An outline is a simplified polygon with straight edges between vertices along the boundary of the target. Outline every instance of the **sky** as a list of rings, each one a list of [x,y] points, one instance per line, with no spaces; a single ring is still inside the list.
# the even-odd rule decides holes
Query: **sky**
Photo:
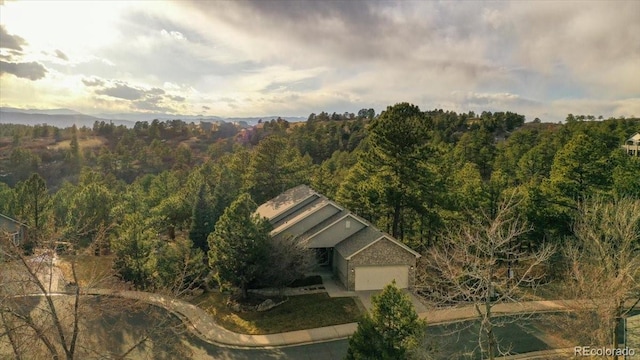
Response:
[[[89,114],[110,113],[158,113],[232,117],[272,115],[305,116],[322,111],[344,113],[372,107],[379,112],[398,102],[411,102],[424,110],[441,109],[459,112],[510,111],[526,115],[527,120],[562,121],[568,113],[612,117],[640,115],[640,0],[586,1],[339,1],[302,0],[210,1],[203,0],[106,2],[92,1],[0,1],[0,106],[43,109],[68,108]]]

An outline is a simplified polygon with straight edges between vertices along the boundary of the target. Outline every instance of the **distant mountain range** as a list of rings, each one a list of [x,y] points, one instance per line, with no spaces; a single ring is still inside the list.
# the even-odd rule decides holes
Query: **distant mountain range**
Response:
[[[85,126],[92,127],[95,121],[103,121],[107,123],[112,122],[116,125],[123,125],[127,127],[133,127],[136,121],[146,121],[150,122],[156,119],[161,121],[178,119],[187,122],[236,122],[241,124],[254,125],[260,120],[267,121],[278,118],[278,116],[250,117],[238,117],[224,118],[216,116],[190,115],[174,115],[158,113],[126,113],[108,114],[104,113],[92,115],[87,115],[71,109],[22,109],[7,107],[0,107],[0,123],[6,123],[28,125],[46,124],[57,127],[62,128],[70,127],[74,124],[79,127]],[[280,117],[290,122],[297,122],[306,121],[306,117]]]

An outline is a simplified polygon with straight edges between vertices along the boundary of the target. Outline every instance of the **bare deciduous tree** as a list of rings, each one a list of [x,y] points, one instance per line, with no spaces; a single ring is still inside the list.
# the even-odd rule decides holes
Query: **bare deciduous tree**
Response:
[[[269,252],[267,266],[263,275],[260,280],[264,283],[281,289],[289,285],[294,281],[301,278],[307,273],[312,270],[315,263],[315,258],[314,251],[306,247],[306,240],[288,236],[278,239],[272,238],[269,244]]]
[[[176,354],[182,352],[175,333],[185,329],[180,322],[158,309],[146,304],[108,296],[92,296],[81,286],[74,261],[70,261],[71,287],[54,261],[53,246],[40,247],[32,257],[24,255],[23,250],[13,242],[8,234],[0,234],[0,357],[9,356],[18,359],[48,358],[57,359],[124,358],[134,353],[138,356],[153,358],[159,350],[155,339],[162,338],[162,346]],[[144,325],[134,330],[135,322],[130,322],[133,316],[144,320]],[[155,348],[145,346],[152,341]]]
[[[579,214],[574,226],[575,243],[569,245],[566,250],[566,256],[569,263],[567,280],[563,287],[569,297],[585,300],[576,303],[574,323],[582,325],[574,327],[571,331],[583,341],[590,342],[586,345],[598,345],[616,348],[620,342],[616,329],[620,326],[632,308],[640,303],[640,200],[627,198],[609,201],[601,198],[596,198],[579,204]]]
[[[444,235],[442,245],[431,249],[425,257],[426,264],[419,267],[418,294],[429,303],[439,306],[446,305],[473,305],[480,322],[479,339],[478,344],[483,355],[491,359],[498,354],[504,354],[509,349],[502,349],[494,332],[495,328],[517,320],[513,318],[507,319],[494,316],[492,309],[497,304],[507,302],[517,302],[522,299],[525,287],[537,287],[544,279],[543,264],[550,258],[554,251],[554,246],[544,245],[535,251],[525,250],[520,241],[521,236],[530,230],[530,226],[518,216],[516,210],[517,202],[513,196],[501,203],[494,217],[485,216],[485,220],[478,223],[466,224]]]

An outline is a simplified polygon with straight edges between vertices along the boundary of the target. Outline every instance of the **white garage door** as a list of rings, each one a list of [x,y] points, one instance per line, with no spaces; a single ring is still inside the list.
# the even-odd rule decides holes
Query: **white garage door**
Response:
[[[395,279],[397,288],[407,288],[409,275],[408,274],[409,267],[405,265],[398,266],[381,266],[359,267],[355,267],[355,290],[374,290],[383,289],[386,285],[390,283]]]

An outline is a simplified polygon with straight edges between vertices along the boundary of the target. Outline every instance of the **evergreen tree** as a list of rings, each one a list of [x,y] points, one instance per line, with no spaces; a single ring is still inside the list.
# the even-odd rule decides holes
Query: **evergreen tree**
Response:
[[[269,222],[254,213],[257,207],[248,193],[243,193],[227,208],[216,224],[214,232],[209,235],[208,241],[210,249],[208,253],[209,263],[216,273],[219,283],[223,285],[228,284],[240,288],[242,297],[246,299],[248,286],[257,279],[258,275],[264,271],[268,246],[270,227]]]
[[[394,282],[386,286],[380,294],[372,297],[372,306],[371,315],[367,314],[362,318],[356,331],[350,339],[348,352],[346,359],[350,360],[363,359],[405,359],[411,349],[420,339],[424,331],[425,323],[418,316],[414,309],[409,296],[397,288]]]
[[[250,163],[247,170],[245,187],[252,197],[258,203],[262,203],[276,196],[289,188],[305,183],[308,179],[308,171],[312,166],[310,157],[302,157],[297,149],[289,146],[285,138],[278,136],[270,136],[259,143],[252,153]]]
[[[29,226],[30,238],[31,242],[25,246],[31,246],[38,243],[42,240],[46,239],[47,235],[51,229],[53,224],[51,220],[51,198],[48,193],[47,186],[44,179],[36,173],[33,173],[28,179],[20,183],[16,187],[16,207],[15,214],[18,220],[22,221]]]
[[[206,253],[209,249],[207,239],[209,235],[214,229],[216,218],[215,220],[208,199],[207,184],[201,184],[196,201],[193,208],[191,228],[189,233],[189,237],[192,242],[194,247],[200,249]]]
[[[157,247],[156,240],[156,236],[153,230],[146,225],[142,216],[138,213],[134,213],[126,216],[121,227],[119,236],[115,238],[111,245],[116,256],[114,262],[114,268],[119,274],[123,280],[130,282],[139,289],[145,289],[153,284],[153,274],[155,267],[155,263],[154,252]]]
[[[77,129],[76,125],[74,124],[71,129],[72,135],[70,142],[70,147],[68,155],[68,160],[71,172],[76,172],[80,170],[81,166],[81,159],[80,148],[78,140]]]

